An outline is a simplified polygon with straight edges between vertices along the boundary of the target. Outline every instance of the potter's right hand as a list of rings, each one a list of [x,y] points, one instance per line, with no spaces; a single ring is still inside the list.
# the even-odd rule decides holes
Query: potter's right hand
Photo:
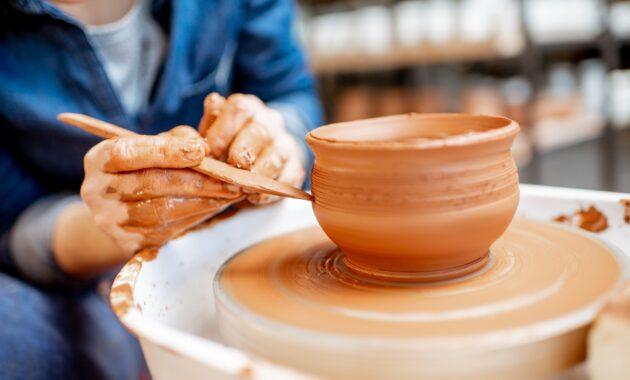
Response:
[[[158,247],[170,239],[223,210],[228,205],[243,199],[239,188],[186,169],[198,165],[209,151],[209,147],[192,127],[181,126],[156,136],[139,135],[106,140],[93,147],[84,157],[85,177],[81,190],[81,196],[91,211],[98,226],[113,238],[120,247],[129,255],[143,248]]]

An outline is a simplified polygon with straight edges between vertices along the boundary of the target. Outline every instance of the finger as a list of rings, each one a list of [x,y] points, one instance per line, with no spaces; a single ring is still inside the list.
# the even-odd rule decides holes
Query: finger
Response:
[[[229,148],[228,162],[237,167],[249,170],[256,160],[259,153],[268,145],[274,141],[274,137],[278,136],[284,133],[284,129],[283,118],[279,112],[267,108],[263,108],[257,112],[247,125],[241,130],[240,130]]]
[[[222,208],[225,204],[231,200],[212,198],[185,198],[163,197],[142,201],[126,203],[128,214],[128,220],[120,224],[125,227],[133,226],[142,227],[155,227],[170,223],[197,215],[212,213]]]
[[[227,99],[215,121],[206,132],[205,137],[209,144],[212,156],[216,158],[221,158],[227,151],[227,149],[240,129],[264,106],[260,100],[254,96],[239,94],[234,94]]]
[[[122,137],[105,141],[96,146],[97,150],[93,154],[101,156],[103,162],[102,169],[108,172],[118,172],[136,170],[154,167],[165,168],[182,168],[198,166],[206,155],[204,144],[201,139],[184,138],[161,135],[159,136],[144,136]]]
[[[297,141],[293,137],[288,134],[284,135],[284,144],[288,153],[288,159],[283,168],[282,172],[277,180],[292,186],[300,188],[303,185],[306,174],[305,167],[305,153],[303,149]]]
[[[179,125],[165,132],[160,133],[159,135],[164,135],[177,137],[188,138],[201,138],[200,134],[193,127],[186,125]]]
[[[305,171],[300,159],[290,159],[283,167],[282,172],[277,179],[279,181],[290,185],[299,188],[301,187],[305,177]],[[247,196],[247,200],[251,203],[258,206],[267,204],[278,201],[281,197],[274,195],[259,193],[255,193]]]
[[[180,125],[175,127],[168,131],[160,133],[158,136],[161,135],[192,139],[198,139],[204,145],[205,153],[207,156],[210,152],[210,147],[207,143],[205,139],[201,137],[197,130],[190,126],[186,125]]]
[[[290,185],[294,187],[301,188],[303,184],[306,174],[304,166],[302,160],[298,157],[293,157],[286,162],[280,175],[277,180],[283,183]]]
[[[218,117],[220,110],[223,106],[225,102],[225,98],[219,94],[214,92],[206,96],[204,100],[204,112],[199,124],[198,129],[200,135],[205,136],[208,130]]]
[[[266,146],[272,143],[272,133],[270,129],[267,125],[252,119],[237,135],[229,148],[228,161],[233,166],[247,170],[251,169],[252,165],[256,160],[258,156]]]
[[[265,152],[265,157],[262,156],[255,164],[252,170],[266,176],[295,187],[301,187],[305,176],[305,171],[302,159],[302,153],[296,141],[289,134],[284,134],[278,137],[274,145]],[[279,197],[272,195],[259,193],[249,194],[247,198],[249,202],[255,205],[262,205],[277,201]]]
[[[278,201],[282,198],[280,196],[268,194],[258,193],[254,193],[247,196],[247,201],[253,205],[257,206],[261,206],[273,203]]]
[[[284,164],[287,159],[286,155],[282,153],[282,148],[276,144],[271,144],[264,148],[251,168],[252,172],[262,175],[266,177],[276,179],[282,171]]]
[[[259,158],[255,163],[251,171],[262,175],[269,178],[277,179],[281,174],[287,158],[285,156],[282,152],[282,148],[275,144],[274,144],[267,147],[262,153]],[[247,196],[247,200],[254,205],[261,205],[273,202],[279,199],[279,197],[273,195],[258,193],[253,193]]]
[[[240,196],[242,192],[239,187],[187,169],[169,169],[151,168],[116,175],[109,185],[108,190],[104,196],[114,198],[118,198],[125,202],[145,200],[169,196],[173,197],[188,198],[200,197],[232,199]]]

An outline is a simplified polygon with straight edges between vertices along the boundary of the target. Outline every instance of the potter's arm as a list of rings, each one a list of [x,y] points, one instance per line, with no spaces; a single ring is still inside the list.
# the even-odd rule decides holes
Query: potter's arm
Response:
[[[3,179],[0,183],[0,265],[3,271],[11,273],[33,283],[41,285],[71,287],[85,285],[86,282],[70,277],[58,267],[52,252],[52,238],[57,219],[67,206],[73,204],[81,204],[78,195],[60,194],[51,194],[46,188],[18,157],[19,152],[12,151],[7,147],[15,145],[0,145],[0,175]]]
[[[213,215],[240,198],[240,190],[226,187],[223,183],[194,172],[180,169],[170,169],[197,165],[206,153],[203,142],[192,128],[178,128],[160,136],[138,136],[103,142],[92,149],[86,158],[86,178],[82,192],[86,200],[84,204],[77,195],[46,194],[33,176],[25,170],[21,171],[14,154],[0,150],[0,171],[5,180],[0,186],[2,221],[7,228],[2,234],[1,258],[4,269],[12,270],[33,283],[46,286],[76,287],[90,284],[92,280],[125,262],[136,250],[149,246],[156,247],[187,228]],[[139,243],[131,248],[128,243]],[[7,215],[15,215],[10,221]],[[191,136],[182,136],[182,132]]]

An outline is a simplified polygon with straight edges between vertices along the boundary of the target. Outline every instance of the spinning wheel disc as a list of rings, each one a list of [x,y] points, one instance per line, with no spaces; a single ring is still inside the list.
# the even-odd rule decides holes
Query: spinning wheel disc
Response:
[[[448,378],[496,375],[547,374],[582,360],[583,333],[603,299],[621,281],[621,266],[610,248],[583,233],[561,226],[525,220],[515,220],[505,234],[493,244],[487,264],[473,274],[447,281],[428,283],[403,283],[363,278],[347,268],[343,260],[344,256],[318,227],[302,230],[263,242],[242,252],[225,264],[215,283],[221,330],[228,342],[272,359],[333,377],[353,377],[362,372],[370,378],[415,378],[422,376]],[[296,356],[295,351],[305,350],[326,359],[314,368]],[[526,351],[542,343],[548,349],[537,364],[535,352],[518,359]],[[440,361],[452,363],[437,371]]]

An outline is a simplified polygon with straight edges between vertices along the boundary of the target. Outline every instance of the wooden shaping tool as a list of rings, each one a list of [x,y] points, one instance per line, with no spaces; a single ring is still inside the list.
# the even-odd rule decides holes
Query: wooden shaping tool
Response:
[[[304,200],[313,201],[312,195],[294,187],[249,171],[236,168],[226,163],[206,156],[200,165],[191,169],[228,183],[236,185],[251,191]],[[63,122],[74,126],[98,136],[106,139],[123,136],[128,136],[135,135],[136,133],[121,127],[94,118],[86,115],[73,113],[60,113],[57,118]]]

